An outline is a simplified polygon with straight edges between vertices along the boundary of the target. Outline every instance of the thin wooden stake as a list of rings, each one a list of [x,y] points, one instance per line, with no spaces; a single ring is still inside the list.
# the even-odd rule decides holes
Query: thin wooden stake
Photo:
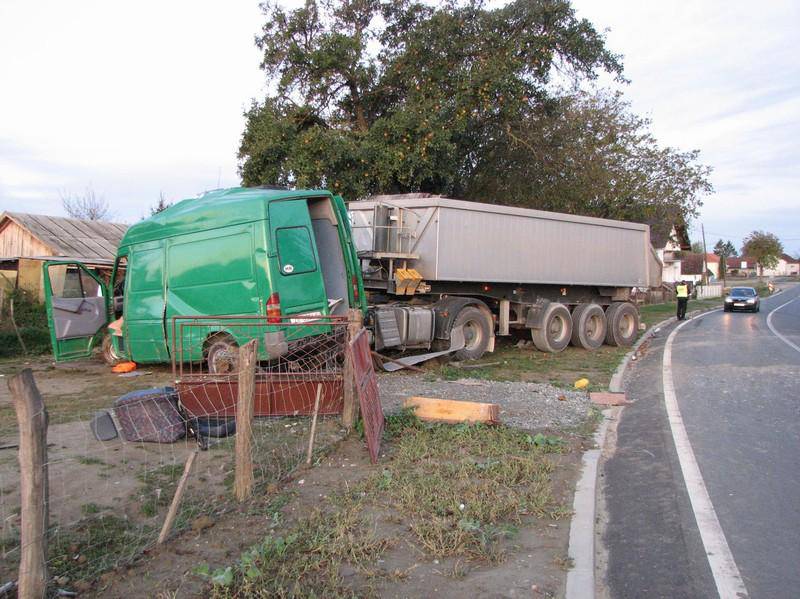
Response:
[[[184,493],[187,486],[190,473],[199,450],[195,450],[189,456],[186,461],[182,475],[180,479],[174,495],[168,512],[158,538],[158,544],[163,544],[167,538],[172,528]]]
[[[10,301],[10,319],[20,345],[24,353],[27,357],[28,352],[15,320],[14,311],[14,300],[13,297]]]
[[[309,441],[307,453],[306,464],[311,464],[317,422],[323,385],[320,383],[317,388],[315,403],[313,414]]]
[[[236,416],[236,428],[235,451],[236,456],[234,489],[237,500],[244,501],[252,495],[254,483],[252,452],[252,422],[254,411],[255,373],[258,342],[254,339],[242,346],[239,351],[238,394]]]
[[[18,581],[18,597],[27,599],[44,597],[48,578],[47,563],[48,494],[47,437],[48,416],[41,396],[36,386],[31,369],[26,369],[10,379],[8,383],[17,417],[19,432],[19,450],[21,509],[20,554]]]

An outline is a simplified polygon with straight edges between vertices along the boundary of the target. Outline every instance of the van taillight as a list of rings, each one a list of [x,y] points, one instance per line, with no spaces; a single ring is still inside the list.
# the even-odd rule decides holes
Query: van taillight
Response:
[[[267,322],[270,324],[280,324],[281,320],[281,313],[280,298],[278,292],[273,292],[270,296],[267,302],[266,307]]]
[[[351,279],[353,288],[353,293],[354,303],[357,304],[359,303],[359,293],[358,280],[356,275],[352,275]]]

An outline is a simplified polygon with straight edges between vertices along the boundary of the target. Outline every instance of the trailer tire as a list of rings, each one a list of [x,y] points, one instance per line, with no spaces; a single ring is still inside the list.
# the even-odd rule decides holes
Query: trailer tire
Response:
[[[625,347],[633,345],[638,334],[639,322],[639,315],[635,306],[627,302],[616,302],[611,304],[606,311],[607,329],[605,342],[609,345],[614,346],[621,346]]]
[[[479,359],[489,348],[492,330],[492,325],[488,320],[483,310],[471,304],[461,309],[453,322],[452,329],[462,325],[464,330],[465,342],[465,347],[455,352],[454,357],[458,360],[470,360]]]
[[[604,343],[607,332],[607,323],[605,313],[601,306],[595,303],[584,303],[576,306],[572,313],[573,328],[571,338],[571,344],[577,347],[581,347],[590,351],[598,348]]]
[[[554,353],[563,351],[569,343],[572,335],[573,323],[568,307],[560,303],[554,302],[549,304],[542,314],[540,328],[531,329],[531,335],[534,344],[540,351]]]
[[[228,375],[238,373],[238,345],[231,335],[224,333],[218,333],[209,337],[206,341],[204,350],[204,354],[207,364],[207,370],[209,374],[220,375]]]
[[[113,366],[120,362],[121,358],[116,352],[110,335],[104,335],[101,346],[101,355],[104,362],[109,366]]]

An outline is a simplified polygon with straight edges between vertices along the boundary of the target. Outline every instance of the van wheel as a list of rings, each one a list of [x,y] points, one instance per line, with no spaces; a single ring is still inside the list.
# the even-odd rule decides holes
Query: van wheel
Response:
[[[607,329],[605,342],[609,345],[616,346],[631,346],[634,342],[638,334],[639,320],[639,315],[637,309],[631,304],[627,302],[612,303],[606,311]]]
[[[563,351],[569,343],[572,335],[573,325],[572,318],[567,307],[560,303],[554,302],[549,304],[542,315],[541,328],[537,329],[531,329],[531,335],[534,344],[540,351],[554,353]]]
[[[235,374],[238,370],[238,345],[232,336],[223,333],[212,336],[206,342],[206,348],[204,351],[206,358],[208,374],[221,375]]]
[[[602,345],[605,339],[607,326],[605,313],[600,305],[593,303],[587,303],[585,304],[580,304],[572,311],[573,328],[571,339],[571,344],[577,347],[581,347],[588,350],[592,350],[596,349]]]
[[[101,346],[101,354],[102,358],[107,365],[112,366],[116,365],[121,359],[121,358],[116,352],[110,335],[104,335]]]
[[[458,314],[453,323],[452,328],[463,327],[465,342],[464,348],[455,352],[454,357],[458,360],[470,360],[479,359],[488,350],[491,333],[491,324],[487,321],[487,317],[482,310],[474,306],[465,306]]]

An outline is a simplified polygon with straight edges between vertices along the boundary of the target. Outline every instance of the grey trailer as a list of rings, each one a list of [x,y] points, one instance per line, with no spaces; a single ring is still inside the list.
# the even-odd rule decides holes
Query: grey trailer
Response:
[[[465,201],[424,194],[378,196],[349,204],[354,242],[361,260],[365,286],[375,307],[376,333],[380,344],[380,320],[392,324],[385,312],[414,305],[418,311],[428,305],[441,317],[435,317],[433,338],[445,340],[459,312],[468,309],[474,320],[466,323],[468,340],[471,328],[483,335],[486,349],[490,349],[495,334],[508,335],[514,329],[530,329],[535,345],[545,351],[560,351],[570,343],[592,350],[605,342],[614,345],[630,345],[638,332],[638,310],[629,300],[631,289],[660,285],[660,264],[650,243],[649,227],[643,224]],[[409,315],[402,314],[397,329]]]

